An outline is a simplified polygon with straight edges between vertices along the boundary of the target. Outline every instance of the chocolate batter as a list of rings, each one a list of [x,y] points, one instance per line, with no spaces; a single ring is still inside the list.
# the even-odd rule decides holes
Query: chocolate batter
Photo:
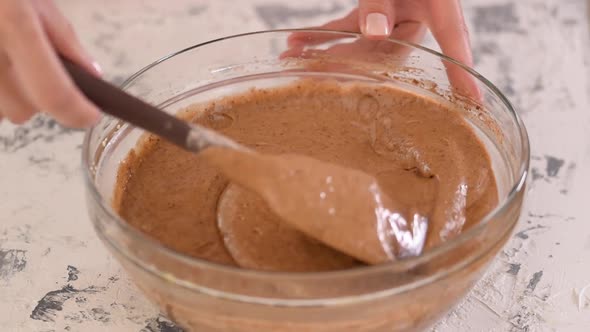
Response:
[[[497,204],[497,189],[486,149],[457,111],[432,100],[387,86],[336,83],[332,81],[302,81],[292,86],[269,90],[255,90],[242,95],[230,97],[205,107],[196,105],[185,112],[197,122],[212,127],[263,154],[244,155],[212,148],[198,155],[188,153],[154,137],[148,137],[136,152],[132,152],[120,169],[114,206],[126,221],[175,250],[202,259],[254,269],[285,271],[317,271],[350,268],[362,263],[374,264],[405,256],[415,255],[452,237],[479,220]],[[232,176],[233,183],[228,181],[221,171]]]

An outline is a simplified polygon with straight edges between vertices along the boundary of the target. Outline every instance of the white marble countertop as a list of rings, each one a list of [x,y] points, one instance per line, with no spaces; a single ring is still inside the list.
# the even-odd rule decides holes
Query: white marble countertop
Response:
[[[436,326],[432,331],[590,331],[590,215],[588,206],[590,157],[590,47],[588,2],[584,0],[465,0],[464,4],[476,59],[476,69],[500,87],[523,117],[528,129],[532,146],[532,179],[525,207],[517,231],[481,281],[464,301]],[[96,237],[86,214],[80,167],[80,149],[83,133],[62,128],[46,118],[37,118],[20,128],[3,122],[0,127],[0,326],[2,331],[181,331],[158,314],[158,310],[144,299]],[[102,64],[108,78],[117,83],[154,59],[181,48],[216,37],[248,31],[281,27],[298,27],[319,23],[347,12],[356,2],[352,0],[302,0],[291,2],[280,0],[181,0],[169,1],[147,0],[114,0],[92,1],[60,0],[59,3],[78,31],[83,42]],[[588,285],[587,293],[579,294]]]

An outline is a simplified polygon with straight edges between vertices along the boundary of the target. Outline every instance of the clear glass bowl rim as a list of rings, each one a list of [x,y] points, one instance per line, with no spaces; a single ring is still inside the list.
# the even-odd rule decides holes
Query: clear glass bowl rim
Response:
[[[493,84],[479,73],[456,60],[423,46],[391,38],[387,41],[422,51],[458,66],[469,73],[486,86],[498,97],[509,112],[518,129],[522,144],[520,148],[521,158],[519,165],[518,175],[508,193],[500,203],[478,223],[452,240],[444,243],[419,256],[379,265],[367,266],[349,270],[307,273],[275,272],[248,270],[237,267],[227,266],[191,257],[171,249],[165,246],[124,222],[113,210],[110,203],[103,198],[94,182],[90,162],[95,151],[90,151],[90,142],[92,135],[97,128],[93,127],[86,130],[82,150],[82,162],[85,184],[93,198],[100,206],[106,214],[126,236],[136,243],[151,246],[178,261],[188,265],[204,269],[239,275],[247,275],[261,279],[270,278],[274,280],[285,278],[291,280],[312,280],[316,278],[347,277],[361,277],[368,274],[390,271],[393,265],[399,265],[395,270],[409,268],[431,260],[453,249],[476,236],[485,226],[492,219],[503,212],[523,189],[527,181],[530,159],[530,144],[527,132],[522,120],[504,94]],[[237,39],[247,36],[269,34],[283,34],[297,32],[312,32],[338,34],[343,37],[358,38],[362,36],[358,33],[343,31],[315,29],[273,29],[237,34],[220,38],[197,44],[167,55],[142,68],[122,83],[120,87],[124,89],[140,76],[155,66],[182,54],[207,45],[226,40]],[[170,280],[162,275],[166,271],[160,271],[144,262],[139,262],[127,253],[121,252],[120,248],[103,234],[98,234],[120,253],[144,270]],[[395,293],[430,283],[453,271],[445,270],[422,280],[416,281],[395,289]],[[224,297],[222,292],[204,288],[186,281],[178,279],[174,282],[187,288],[207,293],[219,297]],[[237,299],[242,298],[249,302],[267,302],[265,301],[254,301],[250,296],[238,296],[234,294],[230,298]],[[297,302],[313,304],[318,300],[291,300]],[[462,263],[460,268],[479,258],[478,256]]]

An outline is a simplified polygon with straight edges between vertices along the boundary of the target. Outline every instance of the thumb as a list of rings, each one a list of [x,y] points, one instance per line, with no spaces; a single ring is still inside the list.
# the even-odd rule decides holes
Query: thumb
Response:
[[[84,68],[90,73],[98,76],[102,76],[102,70],[98,64],[86,51],[82,45],[71,25],[66,18],[56,6],[53,1],[43,1],[38,3],[37,9],[47,35],[53,46],[62,55],[75,62]]]

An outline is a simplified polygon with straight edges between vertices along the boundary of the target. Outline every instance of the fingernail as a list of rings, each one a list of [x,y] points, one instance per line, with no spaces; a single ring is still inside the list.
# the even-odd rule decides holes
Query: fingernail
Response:
[[[387,17],[381,13],[369,13],[366,18],[365,30],[365,34],[369,36],[389,36],[390,32],[389,29],[389,25]]]
[[[99,62],[94,61],[93,63],[92,61],[92,65],[96,72],[101,75],[103,74],[103,72],[101,66],[97,63]]]

